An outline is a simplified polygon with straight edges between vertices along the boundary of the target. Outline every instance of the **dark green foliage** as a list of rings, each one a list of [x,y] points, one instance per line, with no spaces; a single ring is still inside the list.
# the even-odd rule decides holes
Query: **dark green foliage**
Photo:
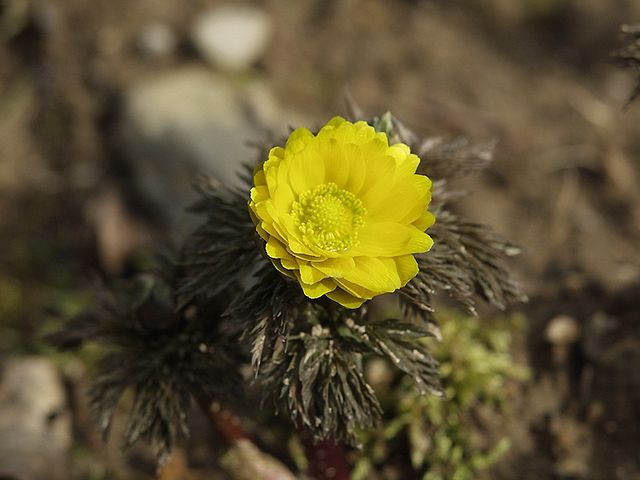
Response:
[[[397,320],[369,321],[366,308],[353,311],[334,305],[330,300],[312,301],[301,295],[297,284],[281,276],[268,265],[260,274],[260,279],[247,297],[243,297],[232,306],[228,314],[230,325],[246,325],[245,338],[251,346],[253,364],[258,382],[273,400],[277,410],[285,411],[297,426],[312,431],[319,438],[337,437],[350,443],[356,443],[356,430],[371,427],[380,419],[381,410],[372,388],[365,380],[362,365],[363,355],[378,355],[387,358],[412,378],[421,393],[440,393],[437,365],[420,339],[432,333],[418,324]]]
[[[301,332],[295,336],[290,336],[286,346],[279,358],[266,362],[260,373],[261,383],[273,397],[278,410],[287,412],[294,423],[299,427],[313,432],[317,438],[332,438],[337,437],[351,443],[355,443],[355,429],[372,427],[380,419],[381,409],[373,390],[365,381],[361,366],[361,357],[359,353],[346,348],[332,330],[316,325],[310,333]]]
[[[398,141],[408,143],[422,160],[419,170],[434,181],[432,208],[438,221],[428,230],[434,241],[434,245],[430,251],[416,256],[420,267],[420,273],[399,292],[406,314],[411,317],[418,316],[431,325],[431,330],[437,333],[433,320],[433,296],[440,291],[446,293],[461,304],[468,312],[475,314],[476,298],[481,298],[502,310],[510,303],[527,300],[507,268],[507,258],[518,254],[520,249],[501,238],[485,226],[465,220],[447,210],[448,203],[466,192],[451,188],[450,181],[485,168],[491,163],[494,142],[472,144],[466,139],[455,139],[448,142],[439,137],[420,139],[397,119],[388,113],[372,121],[374,126],[385,131]]]
[[[256,283],[246,296],[239,297],[231,306],[227,314],[229,327],[244,329],[244,338],[250,346],[253,365],[257,381],[265,389],[265,394],[273,399],[276,410],[285,412],[298,427],[310,430],[319,438],[337,437],[351,442],[355,441],[355,429],[372,426],[380,416],[380,408],[372,389],[365,381],[360,367],[361,353],[368,350],[349,338],[343,338],[338,327],[344,324],[344,310],[327,301],[312,301],[303,296],[298,285],[279,274],[269,263],[258,274]]]
[[[627,45],[621,49],[614,53],[614,58],[615,62],[622,67],[630,70],[634,72],[638,75],[637,83],[629,98],[628,102],[630,103],[640,96],[640,24],[634,25],[624,25],[622,29]]]
[[[194,305],[176,315],[171,288],[161,277],[145,274],[123,283],[110,291],[104,290],[104,295],[96,309],[68,322],[61,331],[49,336],[48,340],[60,349],[75,349],[90,341],[102,344],[105,352],[96,365],[90,393],[91,402],[96,412],[99,427],[105,438],[108,434],[116,408],[126,391],[132,390],[133,396],[126,436],[127,446],[142,438],[150,442],[160,457],[168,453],[177,434],[188,434],[186,421],[192,395],[203,395],[212,399],[228,397],[238,390],[239,379],[236,362],[236,349],[231,341],[220,334],[215,321],[219,314],[213,304],[202,307],[203,316]]]
[[[431,251],[417,256],[421,271],[401,292],[402,298],[411,302],[422,311],[429,312],[433,310],[429,303],[432,295],[438,291],[445,292],[462,304],[469,313],[475,314],[476,297],[480,297],[502,310],[510,303],[527,300],[510,274],[505,259],[520,252],[516,247],[499,238],[485,226],[463,220],[446,210],[440,210],[437,214],[438,221],[430,231],[435,243]]]
[[[425,139],[416,146],[416,153],[422,160],[421,171],[433,178],[443,180],[450,180],[457,179],[469,174],[483,170],[492,162],[495,141],[476,143],[472,143],[468,138],[458,138],[448,141],[438,137]]]
[[[488,167],[492,160],[496,141],[473,143],[468,138],[462,137],[447,140],[441,137],[434,137],[420,138],[399,120],[387,111],[384,115],[375,118],[370,122],[377,130],[386,132],[392,143],[402,142],[410,146],[412,151],[421,158],[422,162],[419,168],[419,172],[429,176],[434,182],[434,189],[438,190],[439,186],[452,180],[458,179],[466,175],[483,170]],[[434,195],[434,200],[437,205],[444,203],[440,195]]]
[[[429,328],[422,325],[418,322],[410,322],[399,319],[373,319],[356,323],[351,319],[347,319],[345,331],[365,353],[374,353],[386,359],[393,365],[412,379],[419,393],[441,395],[441,388],[439,379],[438,364],[420,340],[434,335]]]
[[[221,184],[212,178],[201,178],[195,187],[202,198],[189,210],[204,217],[205,221],[190,237],[185,245],[181,261],[186,273],[181,279],[179,284],[180,306],[186,305],[197,296],[211,297],[219,293],[247,272],[255,263],[260,254],[254,225],[251,220],[247,206],[251,177],[250,173],[244,177],[246,187],[242,189],[234,189]]]
[[[300,327],[300,308],[304,302],[304,296],[291,280],[282,275],[265,261],[263,267],[255,276],[256,280],[253,286],[243,295],[236,297],[229,307],[225,315],[228,320],[226,325],[229,331],[240,335],[250,343],[252,364],[257,376],[263,359],[271,359],[280,351],[290,332],[296,324]]]

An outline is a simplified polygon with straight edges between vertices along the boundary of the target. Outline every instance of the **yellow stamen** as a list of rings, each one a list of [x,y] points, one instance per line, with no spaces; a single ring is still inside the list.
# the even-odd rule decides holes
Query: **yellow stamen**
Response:
[[[357,244],[358,240],[358,234],[363,225],[366,211],[361,201],[350,192],[340,188],[334,183],[325,183],[300,194],[298,201],[294,202],[291,211],[296,225],[307,241],[318,247],[331,252],[342,252]]]

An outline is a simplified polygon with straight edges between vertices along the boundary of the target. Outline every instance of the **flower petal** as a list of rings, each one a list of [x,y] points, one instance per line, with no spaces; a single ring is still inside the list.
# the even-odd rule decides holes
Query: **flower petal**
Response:
[[[412,223],[415,227],[422,231],[426,230],[426,229],[434,224],[436,220],[436,218],[433,213],[428,211],[424,211],[419,218]]]
[[[282,259],[286,259],[292,261],[294,260],[293,256],[287,251],[285,245],[274,237],[269,237],[266,246],[266,251],[268,256],[272,258]]]
[[[433,244],[433,240],[427,234],[413,226],[408,226],[392,222],[370,222],[364,226],[360,233],[359,244],[351,249],[349,253],[355,256],[390,257],[407,254],[420,253],[428,251]]]
[[[380,293],[378,292],[372,291],[354,283],[348,281],[343,278],[336,279],[337,286],[341,288],[346,292],[358,298],[370,299]]]
[[[298,280],[302,288],[305,295],[310,298],[314,299],[326,294],[335,290],[337,286],[334,280],[329,278],[313,284],[307,284],[303,282],[298,272],[295,272]]]
[[[366,183],[358,194],[358,196],[363,203],[367,211],[374,211],[378,205],[393,198],[392,194],[393,192],[390,188],[390,183],[392,180],[396,169],[395,160],[390,156],[385,155],[377,157],[373,157],[370,161],[366,163]]]
[[[308,262],[300,261],[299,264],[299,269],[301,278],[304,283],[309,284],[314,284],[323,280],[329,276],[316,268],[315,264]]]
[[[253,202],[256,203],[269,199],[269,193],[268,189],[265,184],[260,186],[253,187],[250,191],[250,197]]]
[[[295,198],[292,190],[289,184],[285,183],[280,183],[274,190],[272,194],[273,204],[280,214],[284,214],[289,212],[293,203]]]
[[[396,265],[397,270],[400,278],[401,287],[405,285],[418,274],[419,270],[419,266],[413,255],[405,255],[401,256],[395,257],[393,259]]]
[[[390,258],[360,257],[354,258],[355,264],[355,268],[345,273],[341,280],[345,280],[363,288],[374,292],[381,293],[394,291],[401,286],[400,278],[394,260]]]
[[[343,277],[346,272],[355,267],[355,260],[351,257],[338,257],[334,258],[329,258],[325,260],[313,263],[317,269],[331,277]]]
[[[291,258],[281,258],[277,260],[279,260],[281,264],[285,269],[297,272],[299,268],[299,264],[295,259]]]
[[[287,161],[290,186],[296,194],[299,195],[316,186],[325,182],[325,166],[317,151],[309,149],[304,149],[294,155],[288,156]]]
[[[334,183],[340,188],[344,188],[349,177],[350,165],[345,146],[339,144],[335,138],[330,138],[319,146],[319,154],[324,164],[325,180],[328,183]]]
[[[428,251],[434,241],[424,232],[436,219],[427,209],[431,199],[431,180],[415,173],[421,160],[404,144],[389,145],[387,135],[363,121],[351,123],[340,117],[334,117],[315,135],[305,128],[293,130],[284,148],[276,146],[270,150],[267,160],[254,170],[254,183],[248,204],[250,216],[258,233],[265,241],[265,251],[276,269],[288,277],[295,278],[308,298],[317,298],[324,295],[347,308],[358,308],[365,301],[380,294],[392,292],[405,285],[418,273],[419,267],[413,254]],[[302,194],[315,195],[316,187],[331,183],[353,196],[352,217],[339,217],[344,214],[344,196],[322,199],[322,203],[304,203],[323,210],[306,212],[302,218],[297,208],[294,219],[293,206]],[[333,244],[319,242],[319,235],[338,235],[348,237],[347,250],[333,249]],[[348,219],[335,231],[331,230],[339,218]]]
[[[296,152],[302,150],[306,145],[315,141],[313,134],[309,130],[305,128],[298,128],[293,131],[289,136],[286,143],[285,151]]]
[[[412,176],[397,180],[393,187],[393,193],[392,197],[383,202],[380,202],[374,207],[368,211],[370,218],[376,221],[388,221],[397,222],[406,225],[411,223],[420,217],[426,209],[431,197],[431,181],[426,177],[419,175],[410,175]]]
[[[256,168],[254,172],[254,183],[255,187],[266,186],[266,180],[263,168],[263,163],[260,163]]]
[[[280,260],[276,259],[271,259],[271,261],[274,266],[279,272],[288,277],[293,279],[297,279],[293,272],[284,268],[281,263]]]
[[[345,307],[352,309],[358,308],[368,299],[359,298],[350,294],[346,292],[340,288],[336,288],[336,289],[326,294],[327,297]]]

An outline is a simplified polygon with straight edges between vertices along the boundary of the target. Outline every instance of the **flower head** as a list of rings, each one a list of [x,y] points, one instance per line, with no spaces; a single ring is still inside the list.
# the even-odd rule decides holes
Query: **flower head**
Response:
[[[324,295],[348,308],[357,308],[366,300],[402,287],[418,273],[418,266],[413,254],[427,252],[434,242],[424,231],[435,222],[435,216],[426,209],[431,199],[432,182],[425,176],[415,174],[420,159],[404,144],[389,145],[388,137],[363,121],[352,123],[336,116],[315,135],[301,127],[290,134],[285,146],[270,149],[268,159],[256,168],[249,206],[258,233],[266,242],[266,252],[272,263],[281,273],[297,280],[306,296],[314,299]]]

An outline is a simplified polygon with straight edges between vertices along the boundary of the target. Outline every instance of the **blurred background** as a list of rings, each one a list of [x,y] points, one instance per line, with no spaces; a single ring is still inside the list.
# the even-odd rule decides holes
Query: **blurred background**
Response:
[[[495,161],[487,171],[463,182],[470,194],[457,203],[456,211],[491,226],[524,249],[513,265],[531,299],[493,342],[481,322],[468,328],[491,348],[480,355],[503,355],[495,373],[505,378],[488,393],[484,382],[466,384],[475,401],[461,404],[462,432],[474,432],[460,460],[453,460],[446,445],[430,445],[438,425],[413,430],[410,425],[432,421],[428,408],[409,416],[393,407],[401,401],[390,397],[390,415],[404,415],[405,440],[386,430],[367,439],[365,453],[352,453],[362,478],[421,479],[426,464],[466,462],[476,450],[496,453],[468,477],[454,476],[456,464],[438,478],[545,479],[640,479],[640,102],[623,108],[636,80],[611,64],[611,52],[621,46],[620,25],[640,21],[638,0],[326,0],[233,2],[201,0],[1,0],[0,7],[0,369],[0,477],[16,479],[147,479],[156,476],[152,457],[142,444],[123,454],[117,427],[106,447],[99,441],[85,394],[92,351],[82,353],[86,361],[52,352],[40,339],[67,317],[90,305],[96,278],[125,277],[140,267],[139,249],[170,239],[177,242],[195,220],[183,211],[192,199],[193,175],[204,170],[231,184],[241,161],[253,161],[257,145],[296,126],[316,127],[338,113],[345,116],[344,87],[368,116],[389,110],[421,134],[497,142]],[[161,475],[162,479],[235,478],[218,467],[216,440],[201,426]],[[276,434],[282,422],[267,418],[254,432],[264,446],[294,469],[296,445]],[[502,405],[487,417],[481,407],[487,398]],[[482,314],[494,329],[496,312],[488,310]],[[505,438],[511,448],[487,449],[487,443],[504,445]]]

